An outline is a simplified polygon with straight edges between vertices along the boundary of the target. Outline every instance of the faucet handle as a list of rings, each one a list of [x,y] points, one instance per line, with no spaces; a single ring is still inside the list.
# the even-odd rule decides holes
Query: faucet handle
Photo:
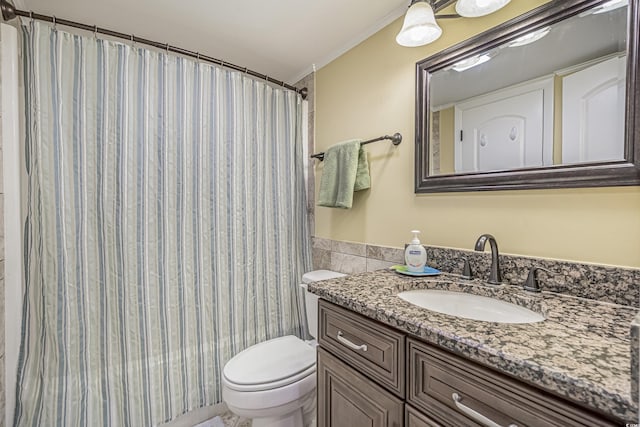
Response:
[[[537,266],[533,266],[530,270],[527,278],[525,282],[523,287],[525,291],[535,292],[537,293],[541,292],[540,284],[539,284],[536,273],[539,271],[543,271],[548,274],[552,276],[556,276],[556,273],[544,268]]]
[[[470,263],[468,257],[464,256],[463,255],[462,259],[464,262],[463,270],[461,278],[466,280],[470,280],[473,279],[473,271],[470,265]]]

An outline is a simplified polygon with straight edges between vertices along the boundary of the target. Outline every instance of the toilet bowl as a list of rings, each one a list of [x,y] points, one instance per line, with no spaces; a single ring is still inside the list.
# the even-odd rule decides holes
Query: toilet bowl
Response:
[[[315,426],[316,376],[316,340],[306,342],[295,336],[290,335],[273,339],[256,344],[235,355],[224,367],[222,382],[223,399],[230,410],[239,416],[251,419],[253,427],[302,427]],[[317,270],[304,274],[301,286],[305,291],[305,301],[307,321],[310,335],[315,339],[317,334],[317,309],[318,297],[308,292],[306,285],[311,282],[345,276],[343,274],[327,270]]]

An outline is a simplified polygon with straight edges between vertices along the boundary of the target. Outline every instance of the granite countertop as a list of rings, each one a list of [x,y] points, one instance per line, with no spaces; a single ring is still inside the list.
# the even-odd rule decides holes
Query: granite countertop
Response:
[[[454,275],[448,274],[427,278],[406,277],[390,271],[376,271],[308,284],[309,290],[324,299],[403,331],[487,366],[516,377],[546,390],[620,419],[638,422],[638,406],[631,396],[631,371],[630,326],[637,312],[636,308],[548,292],[533,294],[511,285],[491,286],[477,280],[465,281]],[[465,319],[435,312],[415,306],[397,297],[398,292],[412,289],[441,289],[464,292],[493,297],[529,308],[544,315],[546,321],[530,324],[504,324]]]

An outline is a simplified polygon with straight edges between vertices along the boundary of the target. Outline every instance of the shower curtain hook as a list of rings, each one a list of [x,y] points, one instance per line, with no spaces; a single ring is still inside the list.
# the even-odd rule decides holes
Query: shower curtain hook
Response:
[[[98,40],[98,29],[97,25],[94,25],[93,34],[94,32],[94,39]]]
[[[220,64],[221,68],[224,68],[224,60],[220,60]]]
[[[52,21],[54,30],[57,30],[57,20],[55,16],[56,15],[52,16]]]
[[[245,67],[244,72],[245,76],[248,75],[248,67]]]
[[[136,43],[135,40],[135,35],[133,34],[130,35],[130,40],[132,44],[132,46],[130,47],[134,48]]]
[[[169,43],[166,43],[166,48],[165,46],[166,52],[166,54],[169,55]]]
[[[33,20],[33,11],[30,10],[29,13],[30,22],[33,22],[34,18]]]

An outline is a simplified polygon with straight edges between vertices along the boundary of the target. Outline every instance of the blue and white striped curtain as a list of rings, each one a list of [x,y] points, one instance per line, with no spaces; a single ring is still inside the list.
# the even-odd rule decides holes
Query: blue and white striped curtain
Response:
[[[28,193],[25,245],[26,286],[15,424],[21,426],[149,426],[168,421],[185,412],[221,401],[221,369],[237,351],[262,340],[288,334],[302,335],[304,321],[297,284],[303,272],[310,267],[310,247],[305,205],[300,97],[233,71],[138,47],[76,35],[33,22],[24,27]]]

